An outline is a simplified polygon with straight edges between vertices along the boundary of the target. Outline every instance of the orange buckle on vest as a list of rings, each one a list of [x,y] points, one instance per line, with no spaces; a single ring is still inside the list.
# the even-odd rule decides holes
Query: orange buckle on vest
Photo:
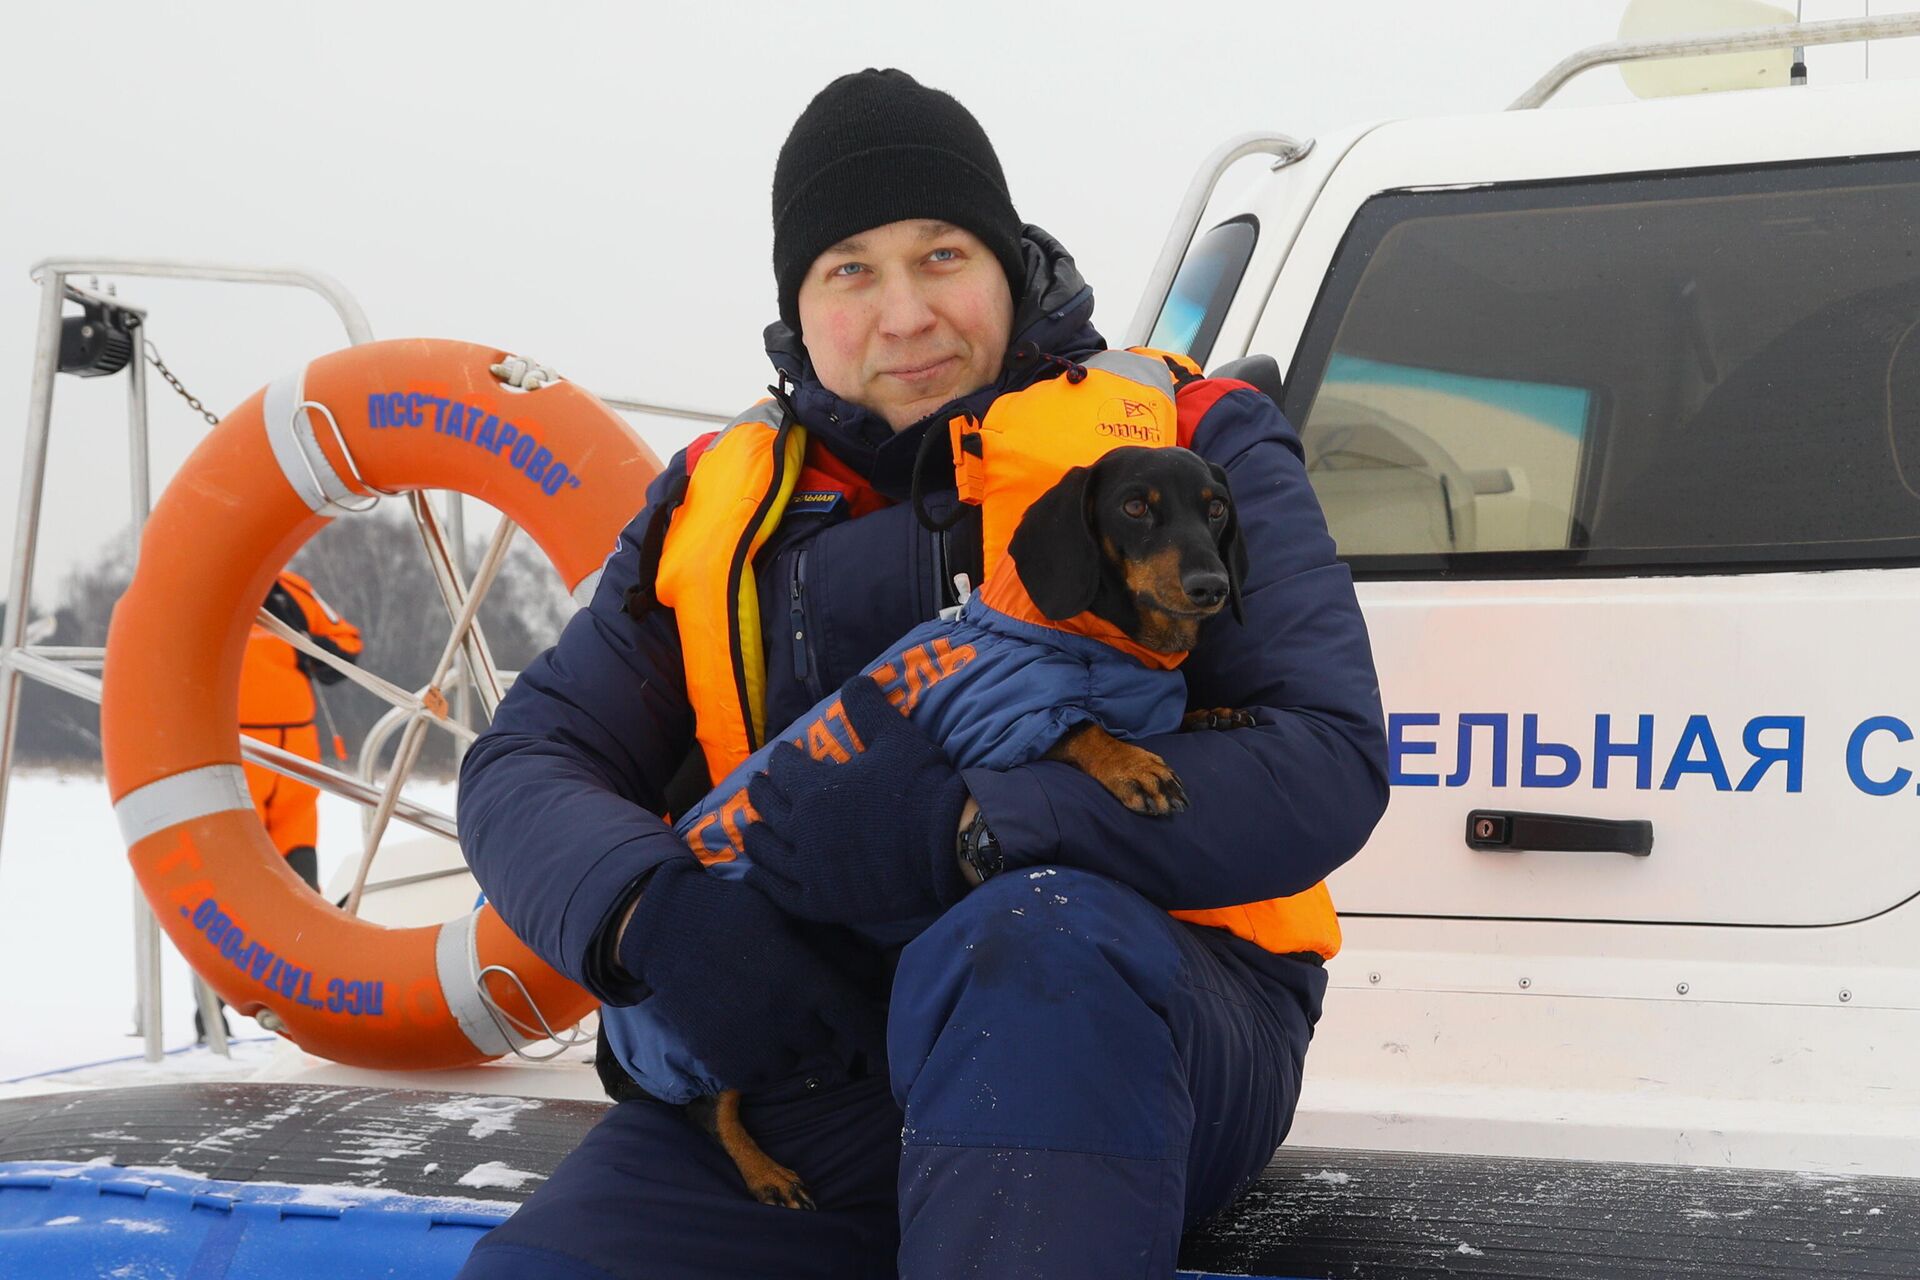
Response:
[[[949,420],[949,430],[958,498],[962,502],[978,506],[984,501],[986,489],[986,469],[979,421],[963,413]]]

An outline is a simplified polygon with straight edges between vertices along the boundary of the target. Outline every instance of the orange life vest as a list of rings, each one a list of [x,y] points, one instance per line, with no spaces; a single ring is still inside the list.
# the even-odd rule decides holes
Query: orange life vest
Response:
[[[753,562],[811,471],[828,462],[799,424],[787,422],[771,400],[753,406],[688,456],[686,496],[671,517],[660,555],[654,598],[675,612],[698,741],[713,779],[723,778],[767,740],[764,719],[766,671]],[[1088,465],[1113,448],[1188,446],[1175,401],[1175,366],[1183,379],[1200,373],[1186,357],[1139,348],[1101,352],[1081,363],[1077,370],[997,398],[981,421],[958,415],[948,425],[960,499],[982,507],[983,576],[992,589],[989,605],[1027,621],[1098,638],[1155,665],[1174,666],[1185,656],[1146,651],[1103,620],[1086,613],[1059,623],[1044,618],[1025,596],[1014,573],[998,572],[1013,531],[1029,504],[1074,466]],[[1324,882],[1291,897],[1214,909],[1171,912],[1178,919],[1227,930],[1276,953],[1314,952],[1329,958],[1340,948],[1339,921]]]
[[[243,728],[293,728],[313,723],[317,711],[311,680],[302,668],[298,651],[262,626],[255,624],[249,633],[239,686],[239,721]],[[297,605],[305,621],[301,628],[317,639],[328,640],[349,656],[363,651],[359,629],[331,608],[303,576],[283,570],[276,580]]]

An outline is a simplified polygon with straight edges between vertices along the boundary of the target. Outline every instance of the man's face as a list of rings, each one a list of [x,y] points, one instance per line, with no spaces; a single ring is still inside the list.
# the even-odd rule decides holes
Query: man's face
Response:
[[[996,379],[1011,338],[1013,300],[1005,272],[992,252],[972,233],[939,221],[909,220],[886,224],[840,242],[816,258],[796,296],[803,339],[821,384],[841,398],[879,413],[898,432],[946,403]]]

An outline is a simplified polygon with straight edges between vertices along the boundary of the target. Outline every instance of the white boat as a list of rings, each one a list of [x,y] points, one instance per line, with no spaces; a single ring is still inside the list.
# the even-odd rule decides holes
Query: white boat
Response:
[[[1395,797],[1371,844],[1331,882],[1346,928],[1292,1136],[1252,1195],[1190,1240],[1183,1262],[1210,1275],[1920,1275],[1920,864],[1912,857],[1920,683],[1907,654],[1920,594],[1920,82],[1800,85],[1801,48],[1920,34],[1917,14],[1623,40],[1572,56],[1504,114],[1387,122],[1314,139],[1260,133],[1227,141],[1194,180],[1125,340],[1179,351],[1266,390],[1301,428],[1310,473],[1367,612],[1391,725]],[[60,1094],[0,1099],[0,1260],[36,1276],[140,1246],[105,1215],[190,1233],[196,1258],[230,1245],[231,1275],[303,1274],[359,1233],[295,1237],[287,1221],[363,1222],[421,1239],[417,1275],[451,1274],[475,1235],[533,1187],[604,1105],[586,1046],[559,1028],[484,1066],[437,1072],[369,1071],[281,1047],[235,1060],[220,1082],[156,1083],[137,1066],[72,1074]],[[75,298],[96,320],[131,306],[73,286],[85,275],[259,280],[317,288],[359,344],[372,333],[352,296],[323,277],[187,264],[58,260],[41,264],[41,346],[11,600],[27,599],[62,308]],[[443,815],[404,805],[397,815],[427,832],[382,852],[362,908],[370,919],[410,925],[464,915],[474,901]],[[1661,95],[1627,105],[1540,110],[1563,81],[1591,66],[1678,58]],[[17,610],[0,638],[9,694],[23,675],[96,699],[99,654],[32,644]],[[467,587],[430,503],[413,504],[450,601]],[[377,806],[383,786],[286,757],[285,770]],[[244,1270],[277,1231],[288,1270]],[[138,359],[127,365],[137,422],[146,391]]]

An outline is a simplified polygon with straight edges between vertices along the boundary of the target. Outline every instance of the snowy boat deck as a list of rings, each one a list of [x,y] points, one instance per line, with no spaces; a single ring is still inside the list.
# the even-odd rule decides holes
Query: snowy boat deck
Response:
[[[1199,1274],[1278,1277],[1368,1276],[1728,1277],[1920,1274],[1920,1181],[1751,1170],[1285,1148],[1247,1198],[1188,1237],[1181,1263]],[[298,1203],[392,1212],[368,1196],[405,1195],[429,1217],[459,1208],[458,1225],[498,1219],[532,1192],[605,1108],[592,1101],[319,1084],[220,1081],[102,1089],[0,1100],[0,1226],[38,1211],[25,1198],[38,1192],[52,1217],[76,1191],[60,1179],[81,1176],[124,1198],[151,1184],[162,1214],[169,1196],[232,1198],[236,1188],[304,1188]],[[159,1171],[121,1178],[114,1170]]]

